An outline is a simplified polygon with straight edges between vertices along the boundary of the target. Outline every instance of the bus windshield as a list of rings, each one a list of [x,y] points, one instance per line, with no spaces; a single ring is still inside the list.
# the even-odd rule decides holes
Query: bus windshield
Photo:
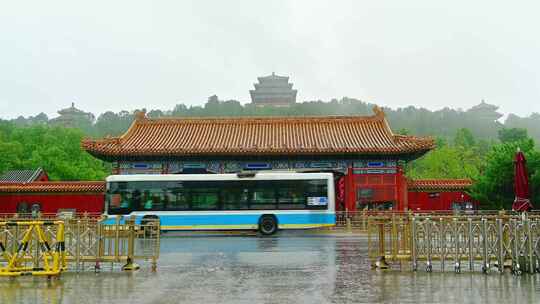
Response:
[[[220,210],[290,210],[311,209],[326,210],[328,206],[328,187],[326,179],[298,179],[296,180],[228,180],[206,181],[133,181],[109,182],[107,194],[108,214],[128,214],[134,211],[197,211]]]

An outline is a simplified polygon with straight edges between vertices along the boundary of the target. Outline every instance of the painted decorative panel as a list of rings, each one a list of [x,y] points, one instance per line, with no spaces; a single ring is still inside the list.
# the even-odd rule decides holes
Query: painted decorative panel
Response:
[[[242,166],[241,166],[240,162],[234,161],[225,161],[223,167],[225,173],[230,173],[237,172],[241,171]]]
[[[286,170],[290,169],[290,163],[287,161],[276,161],[272,162],[272,168],[276,170]]]
[[[267,170],[272,169],[272,167],[270,163],[262,162],[246,162],[245,164],[244,162],[243,168],[247,170]]]
[[[300,170],[304,169],[325,170],[332,170],[346,173],[348,168],[352,163],[356,166],[361,165],[365,167],[357,167],[363,174],[370,173],[381,173],[376,170],[385,170],[384,173],[395,173],[396,161],[376,161],[356,160],[295,160],[291,161],[285,160],[277,160],[269,161],[259,160],[247,161],[243,160],[239,161],[231,160],[214,160],[210,161],[174,161],[166,163],[151,161],[125,162],[117,162],[119,174],[160,174],[165,171],[168,173],[180,173],[187,169],[205,169],[210,172],[217,173],[232,173],[239,172],[243,170]]]
[[[207,170],[214,173],[222,173],[222,169],[221,162],[217,161],[213,161],[208,163]]]
[[[398,170],[394,169],[367,169],[363,168],[365,169],[353,169],[353,174],[396,174]]]
[[[358,161],[353,161],[353,168],[393,168],[397,166],[397,162],[394,160],[356,160]]]

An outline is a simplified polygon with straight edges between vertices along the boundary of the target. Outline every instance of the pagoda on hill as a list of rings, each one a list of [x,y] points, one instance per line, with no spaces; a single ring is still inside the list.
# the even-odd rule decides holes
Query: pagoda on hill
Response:
[[[502,114],[497,112],[499,108],[498,106],[486,103],[485,100],[482,100],[481,103],[470,108],[467,112],[473,114],[476,118],[487,121],[495,121],[499,119],[503,116]]]
[[[59,114],[59,117],[53,119],[48,122],[52,125],[59,125],[64,127],[73,128],[78,126],[82,123],[92,123],[95,118],[93,114],[89,112],[85,112],[75,107],[75,103],[71,103],[71,107],[59,110],[57,113]]]
[[[297,101],[296,100],[297,90],[292,89],[293,84],[289,82],[289,77],[285,76],[279,76],[273,73],[271,75],[263,77],[258,77],[259,83],[254,83],[255,90],[250,90],[251,99],[253,104],[257,106],[289,106]]]

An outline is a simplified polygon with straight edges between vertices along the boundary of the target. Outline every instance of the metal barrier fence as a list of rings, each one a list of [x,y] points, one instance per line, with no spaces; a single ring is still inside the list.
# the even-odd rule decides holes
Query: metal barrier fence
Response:
[[[374,215],[368,218],[368,251],[374,267],[385,268],[395,265],[403,267],[410,263],[412,270],[424,269],[430,273],[436,265],[444,272],[449,264],[453,270],[458,273],[465,269],[471,271],[480,270],[485,273],[494,269],[502,273],[508,267],[515,274],[520,274],[524,272],[532,273],[540,271],[540,215],[536,213],[530,214],[502,213],[486,213],[466,215],[447,215],[397,214],[381,216]]]
[[[436,218],[434,217],[462,217],[464,216],[472,218],[493,218],[501,216],[501,211],[482,210],[470,211],[404,211],[370,210],[362,210],[358,211],[336,211],[336,225],[330,229],[344,229],[368,232],[368,224],[370,219],[379,218],[403,217],[420,216]],[[504,211],[504,215],[507,216],[518,217],[521,213],[510,211]],[[540,211],[535,211],[533,212],[529,212],[529,217],[540,217]]]
[[[150,261],[152,269],[156,268],[160,244],[160,227],[159,220],[150,219],[140,224],[135,224],[134,219],[117,219],[116,223],[109,225],[104,224],[101,217],[91,216],[64,219],[47,215],[42,215],[31,219],[25,216],[18,216],[14,217],[0,216],[0,275],[23,275],[27,274],[36,275],[55,275],[64,270],[80,271],[90,269],[97,271],[107,265],[114,266],[121,263],[123,270],[133,270],[139,268],[135,261],[140,260]],[[57,252],[61,252],[63,266],[58,268],[53,272],[45,273],[52,255]]]

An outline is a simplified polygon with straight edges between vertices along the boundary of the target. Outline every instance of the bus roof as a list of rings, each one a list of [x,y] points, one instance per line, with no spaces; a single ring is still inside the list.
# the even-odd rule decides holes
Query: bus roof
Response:
[[[243,172],[242,174],[147,174],[125,175],[112,175],[106,178],[106,182],[118,182],[141,181],[185,181],[192,180],[196,181],[211,180],[289,180],[312,179],[333,179],[333,173],[307,173],[285,172],[258,172],[253,174]]]

